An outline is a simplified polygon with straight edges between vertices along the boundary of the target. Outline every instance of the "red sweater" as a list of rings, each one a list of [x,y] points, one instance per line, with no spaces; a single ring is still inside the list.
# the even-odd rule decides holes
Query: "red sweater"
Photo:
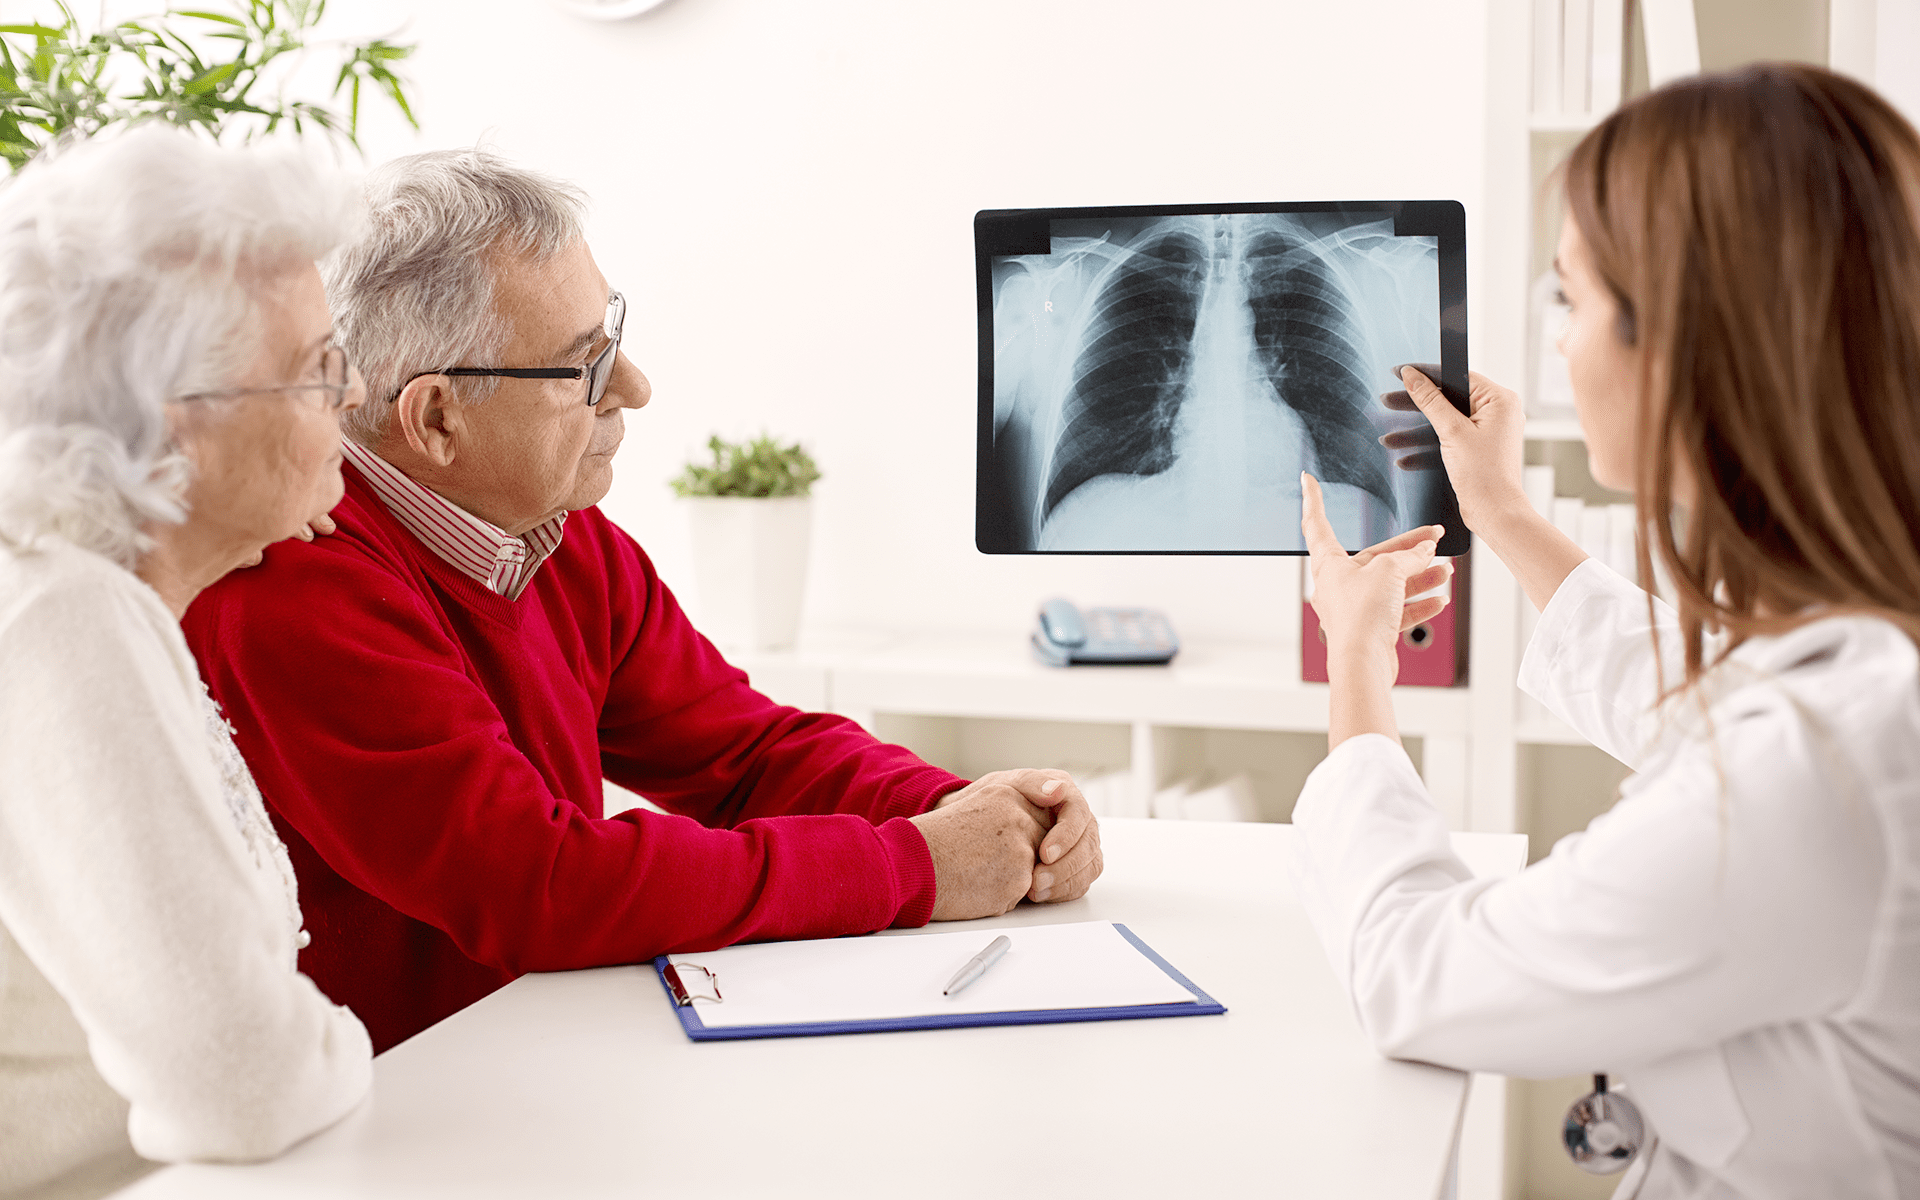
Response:
[[[767,700],[693,628],[636,543],[593,508],[569,517],[563,541],[516,602],[497,596],[452,568],[404,529],[350,466],[335,535],[270,547],[263,566],[234,572],[194,601],[184,626],[206,681],[225,709],[295,865],[311,942],[299,965],[330,997],[353,1008],[384,1050],[526,972],[638,962],[669,951],[709,949],[740,941],[832,936],[927,922],[936,894],[925,840],[907,819],[964,782],[836,716],[803,713]],[[603,818],[603,776],[681,816],[636,811]]]

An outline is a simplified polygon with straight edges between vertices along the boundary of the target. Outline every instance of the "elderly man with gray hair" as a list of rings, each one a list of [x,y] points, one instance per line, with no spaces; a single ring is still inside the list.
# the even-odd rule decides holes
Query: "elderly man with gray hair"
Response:
[[[606,494],[627,411],[649,402],[649,381],[619,350],[625,302],[602,275],[583,237],[580,194],[479,150],[418,155],[384,167],[370,179],[371,233],[328,263],[328,291],[346,347],[367,378],[369,404],[346,420],[346,489],[334,536],[272,548],[263,565],[212,587],[187,616],[188,637],[295,858],[313,942],[300,961],[326,992],[361,1015],[379,1049],[394,1044],[526,972],[626,963],[742,941],[832,936],[1002,913],[1022,900],[1061,901],[1082,895],[1101,869],[1097,825],[1064,771],[1002,771],[968,784],[838,717],[781,707],[757,692],[692,626],[640,547],[593,506]],[[603,815],[603,778],[636,791],[667,811]]]

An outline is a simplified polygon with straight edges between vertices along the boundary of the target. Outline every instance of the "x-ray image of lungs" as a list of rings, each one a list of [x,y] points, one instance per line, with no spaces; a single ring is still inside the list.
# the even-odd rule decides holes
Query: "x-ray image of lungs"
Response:
[[[1330,516],[1344,543],[1355,549],[1428,520],[1438,484],[1428,472],[1396,472],[1379,437],[1421,419],[1384,409],[1378,396],[1401,386],[1393,372],[1400,363],[1440,361],[1437,238],[1395,236],[1390,215],[1342,213],[1225,214],[1052,222],[1049,253],[995,258],[992,263],[994,348],[993,448],[995,502],[1021,549],[1084,551],[1300,551],[1300,471],[1310,470],[1324,483]]]

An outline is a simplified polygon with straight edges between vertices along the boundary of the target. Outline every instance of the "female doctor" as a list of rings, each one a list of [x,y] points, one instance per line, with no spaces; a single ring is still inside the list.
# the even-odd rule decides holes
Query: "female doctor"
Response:
[[[1407,601],[1445,578],[1429,526],[1347,558],[1308,479],[1304,521],[1331,673],[1331,753],[1306,784],[1295,810],[1302,896],[1365,1028],[1384,1054],[1531,1078],[1605,1071],[1638,1107],[1647,1127],[1617,1197],[1920,1197],[1920,420],[1920,136],[1862,85],[1811,67],[1775,65],[1675,84],[1625,105],[1578,144],[1564,173],[1569,213],[1555,263],[1573,316],[1562,338],[1595,480],[1636,496],[1642,582],[1661,563],[1678,597],[1677,611],[1589,557],[1532,510],[1520,487],[1522,414],[1515,395],[1476,375],[1467,418],[1411,369],[1407,397],[1433,424],[1427,449],[1389,435],[1414,469],[1443,459],[1468,527],[1509,566],[1542,614],[1519,684],[1599,747],[1636,769],[1613,809],[1511,880],[1476,880],[1450,851],[1446,828],[1399,744],[1390,698],[1398,631],[1433,614],[1440,601]]]

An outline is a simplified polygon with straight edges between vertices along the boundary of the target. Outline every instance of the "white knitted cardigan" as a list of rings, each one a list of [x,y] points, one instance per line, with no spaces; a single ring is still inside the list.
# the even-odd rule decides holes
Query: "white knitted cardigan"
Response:
[[[271,824],[263,799],[233,739],[236,733],[202,680],[200,685],[210,750],[219,775],[222,795],[237,830],[241,833],[256,870],[280,881],[290,931],[288,967],[297,971],[297,953],[311,941],[304,929],[295,874],[286,847]]]
[[[371,1075],[369,1042],[357,1018],[327,1000],[293,965],[303,935],[291,866],[221,714],[206,694],[176,621],[155,593],[127,570],[56,538],[32,551],[0,547],[0,1195],[98,1196],[139,1168],[139,1160],[243,1160],[270,1156],[345,1114],[367,1090]]]

